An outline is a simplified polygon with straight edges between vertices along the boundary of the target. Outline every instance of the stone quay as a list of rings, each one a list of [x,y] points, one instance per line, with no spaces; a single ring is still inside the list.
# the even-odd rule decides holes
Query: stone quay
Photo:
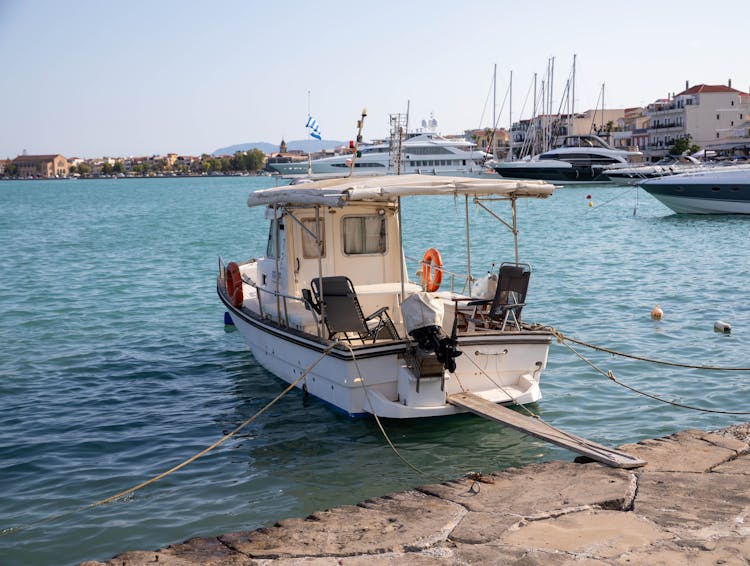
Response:
[[[645,467],[628,470],[616,469],[579,458],[574,461],[553,461],[504,470],[487,475],[475,474],[316,513],[304,518],[285,519],[268,528],[193,539],[158,550],[125,552],[105,562],[83,562],[83,566],[102,565],[132,566],[148,564],[173,565],[207,564],[218,565],[439,565],[472,564],[565,565],[667,565],[750,564],[750,422],[715,431],[686,430],[666,437],[625,445],[619,449],[648,461]]]

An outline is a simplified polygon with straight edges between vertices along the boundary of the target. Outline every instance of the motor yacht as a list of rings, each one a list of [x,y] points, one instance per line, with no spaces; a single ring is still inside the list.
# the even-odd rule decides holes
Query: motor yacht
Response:
[[[514,179],[538,179],[557,184],[573,184],[604,183],[612,181],[605,171],[621,167],[627,167],[642,160],[642,152],[613,148],[597,135],[570,135],[565,137],[559,147],[527,159],[497,162],[491,164],[495,171],[505,178]]]
[[[402,143],[400,160],[391,155],[391,144],[386,142],[360,146],[361,155],[353,159],[352,152],[308,161],[301,161],[286,163],[275,163],[268,165],[284,177],[312,176],[317,177],[348,176],[351,168],[353,174],[366,176],[416,173],[436,175],[475,175],[489,171],[485,165],[493,155],[477,149],[475,144],[462,138],[446,138],[434,132],[410,133]]]
[[[711,167],[707,169],[646,180],[639,185],[648,193],[678,214],[750,214],[750,164]]]

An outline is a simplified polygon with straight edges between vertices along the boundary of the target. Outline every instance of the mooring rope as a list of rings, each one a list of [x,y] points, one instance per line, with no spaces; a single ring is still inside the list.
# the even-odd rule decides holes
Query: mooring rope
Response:
[[[323,351],[320,357],[301,374],[295,381],[291,383],[278,395],[257,412],[234,429],[206,448],[175,466],[137,485],[100,500],[72,510],[58,514],[49,516],[43,519],[22,526],[7,528],[0,531],[0,536],[3,536],[56,520],[69,515],[110,503],[144,488],[179,470],[218,447],[238,433],[271,407],[294,388],[299,382],[306,378],[309,373],[339,342],[337,341]]]
[[[568,336],[551,326],[536,325],[529,328],[547,330],[553,333],[560,343],[566,341],[571,342],[599,351],[613,355],[656,364],[692,369],[696,369],[718,371],[750,371],[750,367],[726,367],[720,366],[698,365],[669,361],[620,352],[615,350],[596,345],[580,340]]]
[[[497,383],[470,357],[468,359],[474,364],[477,369],[481,372],[497,387],[507,395],[516,406],[521,408],[530,417],[557,433],[562,437],[567,438],[570,443],[584,447],[591,452],[596,452],[605,456],[611,452],[607,449],[603,450],[593,445],[589,442],[563,430],[555,427],[546,421],[537,413],[528,408],[526,405],[517,403],[515,399],[509,393],[505,388]]]
[[[596,210],[601,208],[629,194],[625,191],[622,191],[614,197],[600,204],[590,207],[589,210]],[[636,189],[637,191],[637,186]]]
[[[643,391],[619,381],[612,370],[605,371],[570,345],[568,341],[591,347],[596,350],[603,351],[614,354],[643,361],[696,369],[706,369],[732,371],[739,371],[748,368],[724,368],[705,366],[698,366],[660,361],[636,356],[626,355],[591,345],[581,341],[576,340],[566,336],[552,327],[544,327],[555,335],[559,343],[566,347],[584,362],[597,372],[617,384],[635,393],[657,401],[663,403],[682,408],[701,412],[732,415],[750,415],[749,411],[730,411],[715,409],[710,409],[668,400],[651,393]]]
[[[392,442],[389,436],[385,430],[375,410],[369,395],[368,389],[364,382],[364,376],[360,369],[355,353],[349,344],[345,344],[352,356],[359,379],[360,383],[362,387],[369,406],[371,414],[373,415],[378,426],[386,441],[395,454],[409,467],[421,475],[424,475],[424,472],[412,464],[404,457],[401,454]]]

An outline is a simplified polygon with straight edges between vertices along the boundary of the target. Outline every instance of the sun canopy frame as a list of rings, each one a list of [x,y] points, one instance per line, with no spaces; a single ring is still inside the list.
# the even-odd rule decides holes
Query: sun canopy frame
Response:
[[[304,206],[319,205],[333,207],[344,207],[350,202],[370,201],[375,202],[394,202],[405,196],[445,195],[474,197],[491,196],[510,199],[523,198],[547,198],[554,192],[554,186],[545,182],[532,180],[522,181],[502,179],[488,179],[410,174],[410,175],[343,178],[331,179],[298,185],[286,186],[255,191],[248,198],[248,206]]]

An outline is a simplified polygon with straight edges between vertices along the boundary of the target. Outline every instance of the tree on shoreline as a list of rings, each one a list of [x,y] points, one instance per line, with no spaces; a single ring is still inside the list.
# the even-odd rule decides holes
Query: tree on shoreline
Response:
[[[669,153],[671,155],[677,156],[685,154],[686,152],[691,154],[696,152],[700,150],[700,147],[692,142],[692,136],[688,135],[677,138],[674,142],[674,145],[670,148]]]

